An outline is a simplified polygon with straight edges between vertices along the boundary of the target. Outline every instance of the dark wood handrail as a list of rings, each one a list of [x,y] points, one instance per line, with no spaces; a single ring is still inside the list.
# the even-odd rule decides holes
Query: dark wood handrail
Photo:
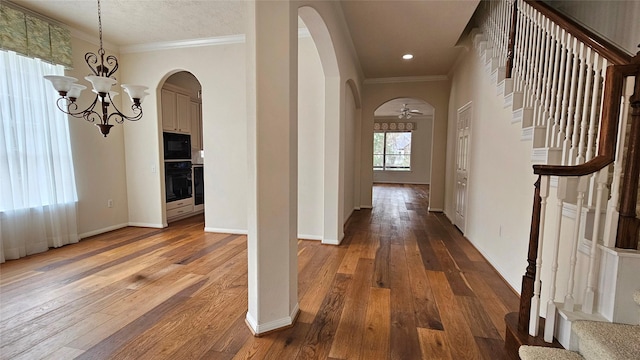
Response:
[[[534,174],[552,176],[582,176],[594,173],[602,169],[613,162],[615,158],[616,143],[618,128],[618,121],[620,114],[619,100],[622,95],[623,80],[628,67],[612,66],[608,66],[604,90],[602,118],[600,126],[600,137],[597,156],[583,164],[573,166],[551,165],[533,165]]]
[[[632,56],[623,50],[614,45],[609,41],[605,39],[578,23],[574,20],[556,10],[549,5],[543,2],[535,0],[523,0],[528,4],[557,24],[559,25],[579,40],[615,65],[624,65],[631,62]]]

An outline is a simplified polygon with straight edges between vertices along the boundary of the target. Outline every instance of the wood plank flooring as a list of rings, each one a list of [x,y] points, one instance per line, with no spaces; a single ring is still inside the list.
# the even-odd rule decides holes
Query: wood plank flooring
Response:
[[[300,315],[294,327],[258,338],[252,336],[244,322],[247,306],[247,265],[246,236],[204,233],[203,217],[194,217],[173,224],[167,229],[125,228],[90,238],[75,244],[0,265],[0,359],[421,359],[499,359],[504,357],[504,314],[517,310],[518,298],[487,262],[442,214],[428,212],[429,186],[407,185],[375,185],[374,190],[374,209],[354,212],[341,246],[323,245],[316,241],[300,241],[298,254]]]

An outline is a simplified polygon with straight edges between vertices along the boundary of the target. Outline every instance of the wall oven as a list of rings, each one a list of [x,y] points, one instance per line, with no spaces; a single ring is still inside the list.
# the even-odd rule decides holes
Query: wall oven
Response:
[[[164,160],[191,160],[192,155],[191,152],[191,146],[190,135],[186,134],[181,134],[165,132],[163,134],[164,156]]]
[[[190,161],[178,161],[174,162],[165,162],[165,179],[166,201],[168,203],[174,201],[193,197],[192,196],[192,165]]]

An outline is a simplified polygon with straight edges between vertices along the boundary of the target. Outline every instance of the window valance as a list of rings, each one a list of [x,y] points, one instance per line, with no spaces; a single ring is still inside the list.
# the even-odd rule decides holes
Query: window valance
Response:
[[[15,8],[10,7],[3,3],[0,6],[0,49],[5,50],[10,50],[23,55],[41,59],[48,62],[62,65],[68,68],[72,67],[71,37],[69,29],[65,28],[42,19]]]
[[[410,131],[415,130],[415,123],[411,122],[374,122],[374,131],[387,131],[389,130],[394,131]]]

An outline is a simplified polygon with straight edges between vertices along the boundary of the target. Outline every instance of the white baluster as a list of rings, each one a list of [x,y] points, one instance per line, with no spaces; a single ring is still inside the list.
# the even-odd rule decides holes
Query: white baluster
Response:
[[[571,63],[570,58],[571,53],[570,46],[570,39],[567,39],[567,34],[563,28],[561,31],[561,38],[562,50],[560,64],[560,72],[558,76],[558,86],[556,104],[555,121],[559,123],[559,130],[553,134],[557,134],[554,147],[562,147],[566,135],[567,117],[566,115],[568,106],[569,86],[569,79]],[[562,164],[566,165],[564,158],[562,160]]]
[[[527,106],[535,110],[537,106],[539,91],[539,87],[542,77],[542,69],[541,62],[544,44],[543,39],[543,35],[544,31],[542,26],[543,16],[532,9],[533,20],[535,40],[535,44],[532,48],[534,59],[530,66],[529,75],[529,100]],[[535,125],[535,116],[534,116],[531,125]]]
[[[557,210],[555,222],[555,232],[553,254],[551,269],[551,275],[549,295],[547,306],[544,335],[544,340],[549,343],[553,342],[556,318],[556,313],[557,309],[555,303],[556,289],[558,262],[558,258],[562,221],[563,216],[562,212],[567,189],[567,177],[561,177],[558,179],[557,192]]]
[[[535,110],[539,108],[538,104],[539,102],[540,86],[542,78],[543,68],[542,63],[544,47],[544,40],[543,36],[544,32],[543,25],[544,18],[539,12],[534,12],[535,19],[536,43],[534,47],[535,61],[532,65],[533,66],[530,72],[531,86],[530,106],[534,109],[533,125],[535,125],[536,114]]]
[[[524,78],[523,65],[528,46],[527,28],[527,19],[525,15],[521,0],[518,0],[518,10],[517,8],[518,15],[516,23],[517,27],[515,44],[514,49],[514,63],[512,75],[514,82],[514,92],[523,93]]]
[[[553,124],[549,124],[548,129],[551,129],[550,136],[547,137],[549,147],[557,147],[559,133],[563,130],[560,123],[560,105],[562,97],[562,87],[564,80],[563,76],[564,64],[566,57],[566,53],[564,50],[564,30],[561,31],[560,26],[554,25],[553,30],[554,35],[552,41],[555,46],[555,50],[552,75],[550,80],[551,84],[551,91],[549,95],[549,119],[553,118]]]
[[[594,73],[589,120],[589,125],[587,145],[587,149],[585,157],[585,161],[588,161],[592,159],[594,155],[594,151],[596,147],[596,129],[599,125],[598,121],[601,108],[600,108],[602,96],[599,90],[601,85],[602,74],[606,66],[607,62],[605,58],[600,58],[598,53],[595,53],[594,62]]]
[[[601,213],[603,208],[603,198],[604,189],[608,179],[608,166],[596,173],[596,200],[592,240],[589,262],[587,282],[587,286],[585,293],[582,309],[583,312],[590,314],[594,312],[595,308],[596,284],[595,285],[598,268],[596,270],[596,259],[597,255]]]
[[[570,311],[575,311],[575,299],[573,295],[574,292],[575,272],[579,239],[581,226],[581,220],[583,209],[584,198],[588,183],[589,176],[583,176],[578,178],[577,193],[576,215],[573,232],[570,260],[569,275],[568,280],[567,293],[564,300],[564,309]]]
[[[551,79],[553,66],[550,65],[553,60],[553,43],[551,34],[552,22],[547,18],[545,18],[544,34],[545,38],[545,55],[543,60],[541,63],[542,69],[544,74],[540,90],[540,109],[538,113],[537,124],[539,126],[547,126],[549,115],[548,111],[549,107],[549,97],[551,85]]]
[[[535,60],[534,47],[536,37],[535,26],[530,11],[530,6],[522,1],[518,4],[521,5],[524,16],[525,22],[524,42],[526,43],[526,50],[522,59],[521,60],[521,71],[522,83],[520,91],[523,93],[523,107],[527,107],[529,104],[529,100],[531,92],[531,79],[530,79],[532,68],[532,64]]]
[[[585,57],[586,67],[586,77],[584,95],[582,103],[582,113],[581,122],[580,139],[578,145],[578,149],[577,164],[581,164],[585,162],[585,155],[586,137],[588,126],[589,103],[588,99],[590,96],[592,85],[593,72],[592,71],[591,48],[587,48],[587,56]]]
[[[529,333],[532,336],[537,336],[537,331],[539,322],[540,304],[540,300],[541,282],[540,278],[542,269],[542,259],[544,239],[544,231],[546,219],[546,213],[547,197],[548,199],[550,176],[541,176],[540,183],[541,210],[540,215],[539,236],[536,263],[536,270],[534,282],[534,293],[531,302],[530,316]]]
[[[605,68],[607,63],[606,59],[602,58],[596,52],[594,60],[594,74],[590,110],[588,135],[586,147],[585,161],[589,161],[593,158],[599,137],[599,116],[601,108],[601,103],[603,92],[599,91],[601,84],[601,75]],[[589,191],[588,205],[593,206],[595,200],[593,198],[593,190],[595,186],[595,174],[591,180],[590,185],[591,191]]]
[[[569,38],[568,42],[571,43],[570,47],[572,51],[573,58],[573,62],[571,66],[571,76],[570,74],[571,82],[568,103],[567,114],[566,112],[567,120],[567,129],[565,139],[563,145],[563,159],[565,159],[565,165],[574,165],[574,159],[571,155],[572,140],[571,139],[577,135],[577,130],[575,127],[574,114],[575,108],[574,104],[576,97],[578,77],[579,58],[577,48],[577,39],[570,35],[568,35]],[[569,64],[568,60],[567,64]],[[564,96],[565,100],[566,96]]]
[[[585,50],[588,57],[590,53],[590,48],[585,49],[585,45],[581,42],[579,44],[580,51],[579,49],[579,77],[577,87],[577,97],[576,97],[573,131],[569,156],[572,165],[580,164],[578,152],[579,152],[579,142],[581,131],[582,119],[581,115],[582,105],[584,102],[585,74],[586,63]]]
[[[603,245],[607,247],[614,247],[617,233],[617,227],[619,216],[618,210],[620,193],[620,184],[622,173],[623,162],[622,162],[626,139],[627,120],[629,116],[630,104],[628,100],[633,92],[635,77],[630,77],[625,79],[624,93],[621,99],[621,107],[617,138],[616,152],[613,170],[613,177],[611,187],[611,195],[608,201],[603,240]]]

